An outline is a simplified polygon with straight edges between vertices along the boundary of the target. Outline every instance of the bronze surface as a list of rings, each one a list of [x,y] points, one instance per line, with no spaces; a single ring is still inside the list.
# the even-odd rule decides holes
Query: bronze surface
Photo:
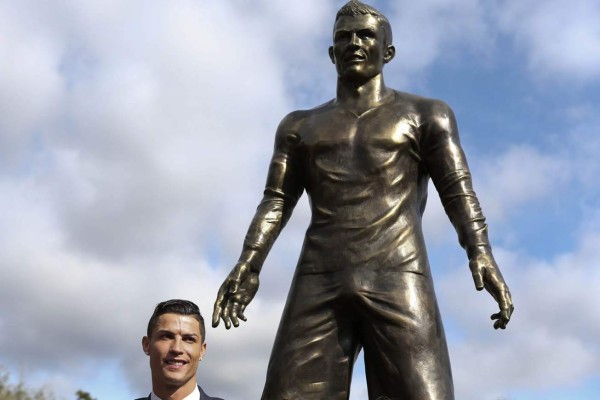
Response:
[[[279,125],[263,198],[250,225],[239,261],[219,289],[213,316],[213,327],[222,319],[228,329],[246,319],[244,312],[259,288],[259,274],[266,256],[303,192],[309,196],[312,216],[270,360],[263,399],[348,399],[353,364],[360,349],[364,349],[369,399],[454,399],[451,373],[444,333],[434,292],[422,230],[422,215],[426,204],[428,180],[433,181],[449,219],[457,231],[459,242],[466,251],[477,291],[486,289],[498,303],[500,311],[492,316],[495,328],[505,329],[513,310],[511,296],[492,254],[484,217],[472,186],[470,171],[461,145],[453,112],[446,103],[390,89],[384,85],[383,68],[396,55],[387,21],[377,10],[358,2],[350,2],[340,10],[336,19],[330,56],[338,73],[336,98],[314,109],[291,112]]]

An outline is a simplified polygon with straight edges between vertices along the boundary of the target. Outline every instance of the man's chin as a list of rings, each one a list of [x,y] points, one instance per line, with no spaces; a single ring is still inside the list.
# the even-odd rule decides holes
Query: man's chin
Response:
[[[187,370],[175,371],[163,370],[163,379],[164,383],[170,386],[178,386],[176,387],[182,386],[189,381],[194,379],[194,377],[189,375]]]

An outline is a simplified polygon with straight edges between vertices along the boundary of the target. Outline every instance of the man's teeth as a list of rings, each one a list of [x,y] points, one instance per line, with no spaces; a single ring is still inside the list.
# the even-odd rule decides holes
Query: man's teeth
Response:
[[[184,362],[183,361],[173,360],[168,360],[166,363],[170,365],[184,365]]]

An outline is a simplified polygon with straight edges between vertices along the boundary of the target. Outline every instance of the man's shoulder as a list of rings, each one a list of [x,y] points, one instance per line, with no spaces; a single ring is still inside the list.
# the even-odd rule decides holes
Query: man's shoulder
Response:
[[[224,399],[217,397],[212,397],[206,394],[200,386],[198,386],[198,388],[200,392],[200,400],[224,400]]]
[[[213,397],[209,396],[202,392],[201,399],[199,400],[225,400],[219,397]]]
[[[200,394],[200,400],[224,400],[224,399],[217,397],[212,397],[206,394],[200,386],[198,386],[198,387]],[[146,396],[148,397],[144,397],[136,399],[134,400],[149,400],[150,398],[150,396]]]
[[[224,399],[217,397],[212,397],[205,394],[201,397],[201,400],[224,400]]]

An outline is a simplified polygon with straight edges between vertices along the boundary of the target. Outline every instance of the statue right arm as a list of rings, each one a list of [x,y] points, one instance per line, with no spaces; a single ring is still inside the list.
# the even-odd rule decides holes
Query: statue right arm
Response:
[[[246,235],[241,255],[237,263],[220,287],[213,314],[213,326],[217,327],[221,318],[225,322],[226,329],[230,328],[231,322],[236,328],[239,324],[238,318],[245,320],[244,311],[249,302],[253,299],[259,285],[258,275],[267,256],[273,244],[288,220],[303,190],[299,175],[296,151],[300,138],[294,130],[293,113],[281,122],[277,132],[275,142],[274,151],[269,168],[264,194]]]
[[[510,291],[493,256],[487,232],[487,226],[478,200],[472,186],[472,179],[465,155],[460,144],[456,122],[452,111],[444,102],[434,101],[431,105],[424,143],[425,161],[433,182],[440,195],[443,206],[458,234],[460,244],[466,250],[469,260],[469,264],[477,290],[486,289],[498,303],[500,311],[492,315],[495,329],[505,329],[514,309]]]

